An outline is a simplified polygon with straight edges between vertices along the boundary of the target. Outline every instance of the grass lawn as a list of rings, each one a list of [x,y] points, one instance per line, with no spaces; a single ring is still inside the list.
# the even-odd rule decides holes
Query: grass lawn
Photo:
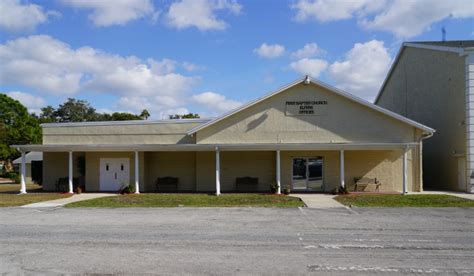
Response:
[[[397,195],[369,194],[365,195],[361,194],[351,194],[347,195],[340,195],[334,198],[339,202],[348,206],[350,205],[358,207],[474,207],[474,201],[449,195]]]
[[[20,184],[0,184],[0,207],[20,206],[32,203],[63,198],[71,196],[70,195],[55,193],[48,193],[42,192],[41,186],[33,184],[27,186],[27,194],[23,195],[18,195],[20,188]]]
[[[297,207],[304,206],[304,203],[298,198],[288,196],[276,195],[254,194],[226,194],[219,196],[204,194],[142,194],[136,195],[132,194],[130,195],[121,195],[113,197],[107,197],[78,202],[66,205],[66,207]]]

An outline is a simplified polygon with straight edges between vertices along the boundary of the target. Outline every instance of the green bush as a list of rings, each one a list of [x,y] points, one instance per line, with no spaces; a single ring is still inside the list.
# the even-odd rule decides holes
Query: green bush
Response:
[[[120,194],[130,194],[135,193],[135,186],[131,184],[127,185],[123,185],[121,189],[120,190]]]
[[[14,171],[10,172],[6,172],[4,173],[4,177],[10,179],[14,180],[17,183],[21,182],[20,181],[20,176],[17,172],[13,172]]]
[[[349,192],[346,186],[342,187],[343,186],[338,186],[340,187],[335,188],[332,190],[332,194],[336,195],[337,194],[349,194]]]
[[[272,183],[270,186],[270,190],[272,194],[276,194],[278,190],[278,185],[276,183]]]

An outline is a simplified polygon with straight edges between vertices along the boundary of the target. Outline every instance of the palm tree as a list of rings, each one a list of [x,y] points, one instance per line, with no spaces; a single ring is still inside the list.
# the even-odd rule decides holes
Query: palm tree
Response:
[[[147,109],[145,109],[141,112],[140,117],[146,120],[150,117],[150,114]]]

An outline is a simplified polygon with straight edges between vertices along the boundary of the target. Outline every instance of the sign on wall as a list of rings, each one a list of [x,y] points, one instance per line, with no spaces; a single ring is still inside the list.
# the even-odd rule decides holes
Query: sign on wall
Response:
[[[327,115],[327,110],[328,102],[325,100],[319,100],[315,101],[286,101],[286,109],[285,114],[288,116],[308,116]]]

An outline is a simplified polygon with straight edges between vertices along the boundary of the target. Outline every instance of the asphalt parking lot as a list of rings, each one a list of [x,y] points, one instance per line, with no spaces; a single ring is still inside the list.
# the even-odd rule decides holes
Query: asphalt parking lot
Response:
[[[353,211],[343,208],[328,209],[222,208],[151,208],[107,209],[70,209],[66,208],[48,209],[0,208],[0,273],[16,274],[53,274],[58,273],[141,274],[303,274],[432,274],[474,274],[474,209],[452,208],[429,209],[425,208],[373,209],[357,209]]]

